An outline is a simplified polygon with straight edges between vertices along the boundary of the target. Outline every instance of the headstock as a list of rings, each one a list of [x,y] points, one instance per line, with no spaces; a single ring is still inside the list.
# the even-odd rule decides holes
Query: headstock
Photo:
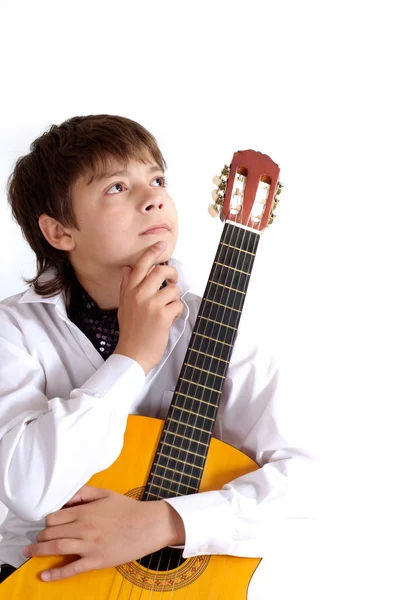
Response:
[[[277,164],[272,161],[270,157],[254,150],[247,150],[235,152],[230,166],[225,165],[219,177],[214,177],[213,182],[217,187],[212,193],[214,204],[209,206],[209,213],[214,217],[220,215],[221,219],[246,226],[261,232],[272,223],[275,217],[274,211],[278,203],[283,184],[278,181],[280,170]]]

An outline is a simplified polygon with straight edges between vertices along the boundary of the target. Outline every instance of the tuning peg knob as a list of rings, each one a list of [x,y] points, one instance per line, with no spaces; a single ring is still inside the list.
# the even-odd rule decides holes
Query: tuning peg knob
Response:
[[[219,214],[219,210],[217,205],[210,204],[208,208],[208,211],[211,217],[216,218]]]
[[[218,176],[214,176],[212,180],[212,181],[218,188],[221,185],[222,181],[220,177]]]

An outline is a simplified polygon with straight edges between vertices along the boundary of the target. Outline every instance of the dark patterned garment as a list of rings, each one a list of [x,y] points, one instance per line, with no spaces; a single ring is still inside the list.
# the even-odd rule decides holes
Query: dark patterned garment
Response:
[[[105,361],[114,351],[119,340],[119,327],[117,315],[118,309],[104,310],[100,309],[93,299],[89,295],[74,275],[71,286],[71,292],[69,305],[67,312],[69,318],[89,339]]]
[[[0,567],[0,584],[16,570],[16,568],[8,564],[1,564]]]

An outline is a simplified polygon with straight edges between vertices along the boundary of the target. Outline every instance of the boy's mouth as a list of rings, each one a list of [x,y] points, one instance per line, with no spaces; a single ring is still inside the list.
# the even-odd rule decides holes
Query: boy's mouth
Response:
[[[141,235],[162,234],[170,231],[170,228],[168,224],[164,223],[159,223],[153,225],[143,232],[139,233]]]

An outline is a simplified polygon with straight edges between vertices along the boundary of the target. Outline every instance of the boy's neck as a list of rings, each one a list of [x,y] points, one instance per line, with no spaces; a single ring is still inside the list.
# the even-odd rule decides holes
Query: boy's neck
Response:
[[[117,272],[112,276],[109,274],[99,274],[95,277],[86,275],[75,271],[76,276],[78,280],[87,293],[95,302],[101,310],[111,310],[119,307],[120,293],[120,286],[122,277],[122,273]],[[69,294],[66,303],[69,307]]]

